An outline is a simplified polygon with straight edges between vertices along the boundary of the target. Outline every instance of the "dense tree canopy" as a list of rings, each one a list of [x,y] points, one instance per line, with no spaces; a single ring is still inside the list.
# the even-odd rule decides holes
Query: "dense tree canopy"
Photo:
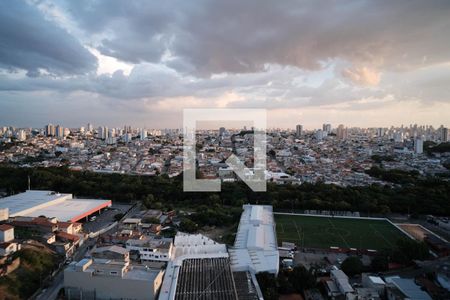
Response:
[[[166,176],[141,176],[117,174],[105,174],[82,171],[71,171],[66,168],[21,168],[2,166],[0,170],[0,189],[4,189],[9,193],[17,193],[27,189],[29,175],[31,179],[31,187],[35,189],[45,189],[71,193],[78,197],[85,197],[104,198],[122,202],[143,201],[146,207],[166,209],[171,208],[207,206],[201,214],[197,215],[196,222],[215,225],[213,221],[204,221],[213,218],[212,213],[208,209],[213,209],[215,205],[233,207],[241,207],[243,203],[266,204],[272,204],[276,210],[302,210],[306,209],[359,211],[364,214],[385,214],[389,212],[446,215],[450,215],[450,182],[435,178],[419,179],[410,174],[406,175],[414,180],[406,184],[399,184],[394,187],[375,185],[360,187],[340,187],[335,185],[322,183],[312,184],[305,183],[301,185],[280,185],[268,183],[267,192],[253,192],[243,183],[222,183],[222,191],[217,193],[197,192],[183,192],[182,175],[171,179]]]

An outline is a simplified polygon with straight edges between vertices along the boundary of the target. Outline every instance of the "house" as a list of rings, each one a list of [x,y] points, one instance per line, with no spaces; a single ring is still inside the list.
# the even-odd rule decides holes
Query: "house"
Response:
[[[387,299],[390,300],[432,300],[432,298],[415,283],[413,279],[400,278],[391,278],[387,279],[386,291]]]
[[[172,251],[173,244],[171,240],[172,239],[154,238],[147,237],[142,239],[131,239],[126,242],[126,246],[127,250],[133,251],[138,251],[141,262],[152,261],[162,262],[166,262],[170,260]]]
[[[15,242],[2,242],[4,243],[0,243],[0,256],[8,256],[19,250],[20,250],[20,245]]]
[[[56,242],[56,235],[53,233],[46,233],[48,234],[44,234],[41,238],[44,242],[48,244],[52,244]]]
[[[56,234],[57,239],[64,241],[69,241],[75,244],[78,244],[79,240],[80,242],[80,237],[76,235],[64,232],[65,231],[58,231]]]
[[[159,235],[161,231],[162,227],[160,224],[150,224],[144,223],[143,222],[142,227],[143,232],[148,233],[154,235]]]
[[[81,223],[73,222],[75,223],[69,222],[62,222],[58,221],[57,223],[58,227],[58,230],[71,234],[75,234],[81,231],[82,227],[82,225]]]
[[[15,218],[11,223],[12,226],[24,228],[37,231],[44,233],[49,233],[54,232],[58,230],[58,226],[56,222],[52,222],[53,220],[48,219],[44,217],[39,217],[35,218]]]
[[[122,226],[123,228],[130,229],[138,229],[141,224],[141,219],[137,218],[128,218],[124,220],[123,219]]]
[[[14,240],[14,227],[10,225],[6,224],[1,224],[0,227],[0,243],[9,242],[13,240]]]
[[[118,246],[112,245],[114,246],[107,246],[93,249],[91,252],[91,255],[94,259],[99,260],[99,259],[110,260],[129,262],[129,251],[126,249]]]
[[[341,270],[331,270],[330,275],[330,276],[332,280],[335,284],[341,294],[345,295],[349,293],[353,293],[355,291],[352,287],[349,282],[349,279],[345,273]]]

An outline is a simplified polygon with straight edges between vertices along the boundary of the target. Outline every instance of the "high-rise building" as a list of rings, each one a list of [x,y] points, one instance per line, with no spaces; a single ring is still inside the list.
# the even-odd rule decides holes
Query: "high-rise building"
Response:
[[[90,123],[88,123],[87,126],[87,130],[88,132],[92,132],[93,130],[93,125]]]
[[[226,128],[225,130],[225,127],[220,127],[219,130],[219,136],[223,136],[225,132]]]
[[[109,134],[108,127],[105,127],[101,126],[99,127],[98,128],[97,137],[100,139],[106,140],[108,137],[108,132]]]
[[[59,125],[57,125],[55,129],[56,133],[56,137],[60,138],[60,139],[64,138],[64,127],[63,127]]]
[[[129,143],[132,142],[132,135],[131,133],[127,133],[123,135],[123,140],[125,143]]]
[[[417,154],[422,154],[423,152],[423,142],[422,138],[416,138],[414,142],[414,152]]]
[[[448,128],[443,127],[441,131],[441,141],[444,142],[448,142],[449,139],[449,135]]]
[[[331,124],[323,124],[323,126],[322,130],[328,134],[331,133]]]
[[[303,126],[299,124],[299,125],[296,126],[296,136],[298,137],[302,136],[303,132]]]
[[[316,131],[315,134],[315,138],[320,141],[324,138],[324,134],[326,134],[326,132],[320,129]]]
[[[110,128],[108,131],[108,137],[115,137],[116,135],[116,130],[114,128]]]
[[[50,124],[49,124],[45,126],[45,135],[48,136],[55,136],[56,134],[56,130],[54,125]]]
[[[394,132],[393,137],[394,141],[398,143],[403,142],[403,132],[397,131],[398,132]]]
[[[19,141],[25,141],[26,139],[26,134],[25,130],[21,129],[19,131],[18,129],[16,136]]]
[[[345,128],[343,124],[340,124],[337,129],[337,138],[342,140],[346,139],[348,134],[346,133],[348,133],[347,128]]]
[[[384,128],[377,128],[377,137],[383,137],[385,132]]]
[[[143,128],[140,130],[140,140],[146,140],[147,138],[147,130]]]

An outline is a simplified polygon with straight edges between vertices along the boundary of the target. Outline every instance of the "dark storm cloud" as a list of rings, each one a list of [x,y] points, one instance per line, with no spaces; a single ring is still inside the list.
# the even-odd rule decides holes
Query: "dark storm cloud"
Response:
[[[239,1],[235,0],[221,1],[199,1],[82,1],[68,1],[67,10],[84,30],[106,34],[97,47],[102,53],[129,62],[158,62],[163,59],[164,63],[187,70],[195,70],[196,74],[206,75],[225,72],[241,73],[265,70],[267,64],[291,65],[311,70],[320,68],[322,62],[332,59],[344,59],[354,64],[355,69],[349,69],[343,74],[359,83],[374,82],[363,78],[365,73],[376,77],[375,71],[386,69],[395,70],[405,70],[450,60],[450,40],[445,36],[450,30],[450,2],[445,0],[365,1],[269,1],[259,0]],[[169,59],[164,60],[164,55],[169,55]],[[360,72],[368,67],[367,72]]]
[[[97,63],[96,58],[75,39],[75,38],[52,22],[45,19],[37,8],[29,5],[23,1],[6,0],[0,2],[0,68],[5,68],[10,70],[21,69],[28,71],[28,76],[38,76],[41,70],[54,74],[79,74],[88,72],[96,69]]]

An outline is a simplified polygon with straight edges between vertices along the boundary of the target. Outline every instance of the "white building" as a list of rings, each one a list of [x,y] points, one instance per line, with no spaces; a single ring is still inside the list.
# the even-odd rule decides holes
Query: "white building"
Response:
[[[171,300],[176,299],[177,292],[179,285],[178,279],[182,276],[181,272],[185,261],[189,262],[192,260],[205,260],[228,259],[229,257],[226,245],[218,243],[211,239],[200,234],[187,234],[178,232],[174,240],[174,246],[172,250],[172,259],[168,262],[164,279],[161,288],[159,299],[162,300]],[[194,273],[195,269],[191,271]]]
[[[0,210],[7,208],[9,212],[9,217],[15,217],[19,216],[26,217],[37,217],[43,215],[47,217],[54,217],[61,221],[66,221],[75,222],[103,209],[112,205],[111,200],[74,199],[73,198],[72,194],[62,194],[50,191],[32,190],[28,190],[25,192],[0,199]]]
[[[353,293],[355,291],[352,287],[349,282],[348,276],[341,270],[333,270],[330,272],[330,276],[333,281],[336,285],[339,290],[339,292],[345,295],[349,293]]]
[[[11,241],[14,240],[14,227],[10,225],[6,224],[1,224],[0,227],[0,243],[6,243]]]
[[[145,129],[141,129],[140,132],[140,140],[144,140],[147,139],[147,130]]]
[[[126,143],[128,143],[132,142],[132,135],[131,133],[128,133],[124,134],[122,138],[124,139],[122,140]]]
[[[14,227],[10,225],[6,224],[1,224],[0,227],[0,257],[2,256],[6,256],[10,255],[19,250],[20,250],[20,244],[14,242]]]
[[[414,142],[414,152],[417,154],[422,154],[423,152],[423,140],[420,138],[416,138]]]
[[[167,262],[171,259],[172,253],[172,249],[173,245],[171,241],[166,239],[158,238],[153,238],[148,237],[141,239],[131,239],[126,242],[126,249],[131,251],[132,250],[138,251],[141,262],[153,262],[157,261],[162,262]]]
[[[26,134],[25,130],[21,129],[20,131],[19,129],[16,136],[19,141],[25,141],[26,139]]]
[[[272,206],[266,205],[244,205],[238,229],[234,246],[229,252],[231,260],[231,264],[233,271],[244,271],[248,270],[254,273],[267,272],[278,274],[279,268],[279,256]]]

